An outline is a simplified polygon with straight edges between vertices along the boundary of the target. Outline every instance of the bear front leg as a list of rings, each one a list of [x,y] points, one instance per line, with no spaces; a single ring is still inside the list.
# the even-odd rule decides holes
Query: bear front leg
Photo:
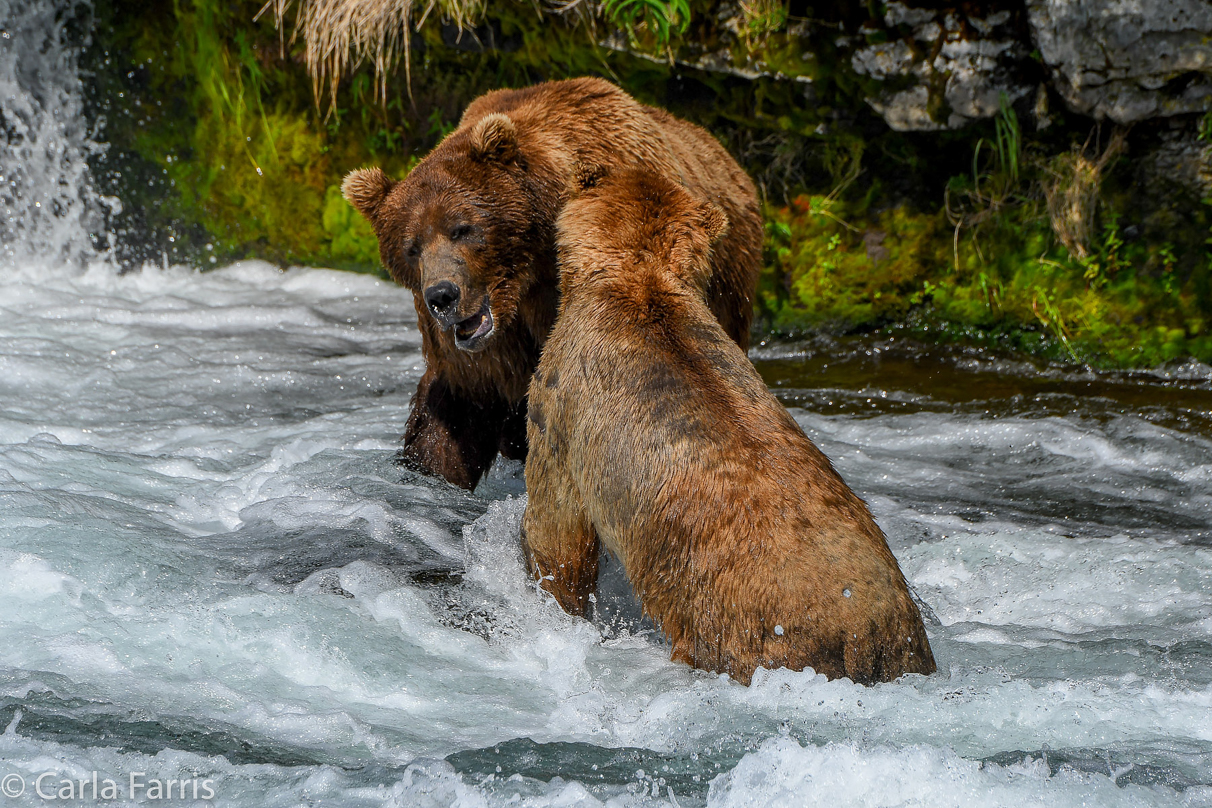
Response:
[[[522,546],[532,575],[541,582],[541,586],[553,595],[564,611],[575,616],[588,617],[590,596],[596,588],[600,547],[595,531],[583,513],[573,518],[561,516],[546,519],[541,515],[532,516],[532,499],[528,504],[522,531]]]
[[[498,448],[501,455],[510,460],[526,460],[528,448],[527,433],[527,401],[523,400],[509,409],[502,424],[501,435]]]
[[[450,389],[446,381],[431,370],[427,370],[420,381],[412,402],[412,409],[403,438],[403,448],[397,453],[396,462],[412,470],[431,476],[440,476],[452,484],[472,491],[481,477],[495,459],[501,440],[502,427],[508,408],[499,401],[477,402]]]
[[[536,447],[533,435],[526,467],[528,501],[522,524],[522,546],[530,571],[568,614],[587,617],[590,596],[596,588],[600,547],[599,541],[580,497],[573,485],[571,478],[553,462],[549,447],[541,440]]]

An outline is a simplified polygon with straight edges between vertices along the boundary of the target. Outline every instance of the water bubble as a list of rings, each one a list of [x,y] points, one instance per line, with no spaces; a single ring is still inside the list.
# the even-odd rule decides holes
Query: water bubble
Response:
[[[779,636],[782,636],[784,633],[784,628],[780,625],[776,625],[774,629],[774,633]]]

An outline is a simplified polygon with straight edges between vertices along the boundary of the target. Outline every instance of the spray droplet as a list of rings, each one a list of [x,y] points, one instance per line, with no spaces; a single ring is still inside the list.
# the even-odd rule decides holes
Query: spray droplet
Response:
[[[775,625],[774,631],[776,635],[781,636],[784,634],[784,628],[780,625]]]
[[[852,594],[850,589],[846,587],[843,591],[843,596],[847,598],[850,598]]]

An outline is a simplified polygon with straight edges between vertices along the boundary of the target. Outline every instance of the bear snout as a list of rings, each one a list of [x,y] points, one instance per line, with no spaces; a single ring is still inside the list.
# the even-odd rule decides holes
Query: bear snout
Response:
[[[424,293],[424,299],[431,314],[442,324],[443,328],[450,328],[458,319],[458,304],[461,297],[461,291],[458,286],[447,279],[427,287]]]

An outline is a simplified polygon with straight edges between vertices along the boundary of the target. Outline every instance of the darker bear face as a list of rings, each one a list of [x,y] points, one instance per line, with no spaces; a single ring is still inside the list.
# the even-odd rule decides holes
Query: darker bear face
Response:
[[[533,218],[526,191],[524,165],[517,153],[516,134],[509,118],[500,114],[488,116],[469,129],[455,132],[401,182],[393,182],[377,169],[366,169],[349,174],[343,187],[347,199],[373,224],[379,240],[382,260],[395,280],[414,291],[427,313],[460,349],[473,352],[485,349],[495,335],[512,323],[532,277],[531,230]]]

